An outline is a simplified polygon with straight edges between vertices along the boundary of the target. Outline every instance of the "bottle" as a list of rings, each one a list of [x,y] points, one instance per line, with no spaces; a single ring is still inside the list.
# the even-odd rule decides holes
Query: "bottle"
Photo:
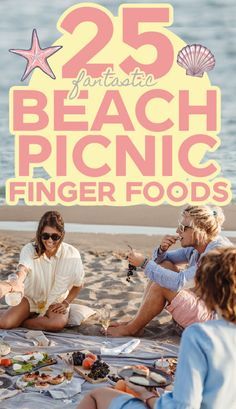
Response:
[[[13,291],[5,295],[5,302],[10,306],[14,306],[18,305],[21,301],[23,296],[24,295],[20,292]],[[18,280],[18,275],[14,273],[9,275],[8,276],[8,281],[9,283],[14,282]]]

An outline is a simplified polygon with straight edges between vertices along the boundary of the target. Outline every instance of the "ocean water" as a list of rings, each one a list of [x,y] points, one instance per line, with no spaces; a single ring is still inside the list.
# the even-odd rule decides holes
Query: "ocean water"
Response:
[[[169,28],[187,43],[201,43],[211,49],[216,59],[216,68],[208,74],[212,84],[220,87],[222,94],[222,129],[220,134],[221,146],[214,154],[214,158],[221,166],[221,174],[231,181],[234,199],[236,199],[236,139],[235,135],[236,125],[236,6],[236,0],[200,0],[193,2],[186,0],[174,0],[169,2],[174,8],[174,24]],[[25,68],[25,60],[14,56],[7,51],[11,48],[29,48],[32,29],[37,28],[40,38],[41,46],[46,47],[54,42],[59,36],[56,26],[57,21],[61,14],[69,7],[77,3],[73,0],[56,0],[51,2],[47,0],[0,0],[0,66],[1,70],[0,85],[0,184],[0,202],[4,201],[6,179],[14,176],[14,137],[9,134],[8,113],[8,94],[10,86],[21,85],[20,78]],[[95,2],[105,6],[115,14],[119,5],[123,3],[167,3],[167,1],[131,1],[125,2],[113,0]],[[27,85],[27,80],[22,84]]]

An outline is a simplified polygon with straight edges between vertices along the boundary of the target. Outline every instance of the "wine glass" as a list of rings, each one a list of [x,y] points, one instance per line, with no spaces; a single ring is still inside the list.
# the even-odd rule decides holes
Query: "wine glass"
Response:
[[[37,301],[37,309],[39,314],[41,315],[43,312],[46,304],[46,300],[40,300],[42,301]]]
[[[70,383],[72,380],[74,372],[74,367],[73,360],[72,356],[71,356],[64,359],[63,360],[63,374],[66,380],[66,383]]]
[[[99,322],[104,330],[105,337],[105,341],[102,343],[107,345],[110,344],[107,337],[107,331],[110,324],[111,314],[110,306],[108,305],[101,305],[99,309],[98,310]]]

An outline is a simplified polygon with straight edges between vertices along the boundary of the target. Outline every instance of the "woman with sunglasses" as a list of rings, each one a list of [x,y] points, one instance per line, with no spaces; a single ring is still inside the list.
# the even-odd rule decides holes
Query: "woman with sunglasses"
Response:
[[[236,359],[236,248],[229,247],[216,249],[203,256],[195,278],[197,295],[203,299],[209,310],[217,312],[217,319],[203,323],[198,323],[191,326],[184,331],[181,342],[177,368],[175,376],[173,392],[164,393],[161,397],[143,387],[128,383],[128,387],[139,395],[137,399],[131,395],[109,388],[104,389],[98,388],[93,390],[82,400],[76,409],[209,409],[236,409],[236,403],[235,377]]]
[[[132,320],[126,323],[112,323],[108,330],[108,334],[112,336],[131,336],[136,334],[142,329],[156,316],[165,308],[169,311],[175,321],[183,328],[195,322],[202,322],[213,318],[213,315],[208,310],[205,305],[190,289],[194,287],[194,278],[200,258],[214,248],[231,245],[230,241],[226,238],[220,235],[221,227],[225,219],[222,209],[218,207],[200,206],[193,206],[189,205],[183,211],[175,235],[166,235],[162,240],[159,246],[154,250],[152,259],[150,260],[140,253],[131,251],[128,256],[128,260],[130,264],[144,269],[144,273],[149,280],[143,298],[142,302],[136,315]],[[180,242],[181,248],[174,250],[169,250],[177,241]]]
[[[65,233],[63,219],[59,212],[55,211],[49,211],[43,215],[39,223],[34,242],[29,243],[22,248],[17,273],[18,279],[14,282],[0,282],[0,295],[2,296],[13,291],[19,291],[25,293],[19,305],[11,307],[6,311],[1,314],[0,328],[11,328],[22,326],[32,329],[38,329],[52,331],[57,331],[63,329],[68,322],[69,308],[70,303],[78,294],[83,284],[84,272],[82,263],[79,251],[71,245],[63,242]]]

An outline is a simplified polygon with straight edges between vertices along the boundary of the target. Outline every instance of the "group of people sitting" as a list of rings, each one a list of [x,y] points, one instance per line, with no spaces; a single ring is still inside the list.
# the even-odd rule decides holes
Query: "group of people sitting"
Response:
[[[107,332],[112,336],[129,336],[138,334],[141,329],[165,308],[182,328],[188,327],[183,333],[173,391],[160,396],[141,387],[129,383],[129,387],[138,393],[138,398],[109,388],[105,389],[98,388],[90,392],[79,405],[77,409],[142,409],[146,408],[195,409],[220,409],[224,406],[228,409],[236,409],[236,395],[232,384],[236,373],[236,249],[229,240],[220,235],[222,225],[224,221],[224,215],[221,208],[212,208],[208,206],[188,206],[183,210],[175,235],[168,235],[163,238],[159,247],[155,249],[151,260],[139,253],[130,250],[128,257],[129,263],[143,269],[148,281],[141,305],[135,317],[129,322],[113,323]],[[34,241],[24,246],[21,252],[17,271],[18,279],[14,281],[0,281],[0,296],[16,291],[24,294],[19,305],[11,307],[0,314],[0,328],[8,329],[20,326],[27,328],[54,331],[64,328],[68,321],[70,303],[76,298],[83,284],[84,272],[79,252],[74,247],[63,242],[64,236],[64,221],[57,211],[49,211],[41,218]],[[174,250],[169,249],[179,239],[181,248]]]

